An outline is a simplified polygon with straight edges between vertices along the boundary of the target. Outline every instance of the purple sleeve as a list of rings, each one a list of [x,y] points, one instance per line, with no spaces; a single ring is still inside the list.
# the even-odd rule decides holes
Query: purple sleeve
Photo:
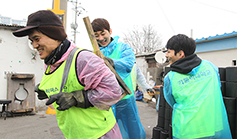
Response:
[[[93,53],[89,51],[81,51],[78,56],[77,59],[76,67],[77,73],[78,78],[81,83],[81,84],[85,86],[84,90],[87,92],[88,98],[91,104],[97,108],[103,110],[109,110],[110,106],[113,105],[118,102],[122,93],[119,85],[114,74],[111,71],[105,64],[104,61]]]

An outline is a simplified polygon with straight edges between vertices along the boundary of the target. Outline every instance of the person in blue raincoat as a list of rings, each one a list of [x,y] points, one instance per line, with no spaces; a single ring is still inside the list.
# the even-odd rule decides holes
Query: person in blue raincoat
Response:
[[[93,20],[92,25],[95,35],[101,51],[104,55],[114,67],[119,76],[122,78],[125,83],[129,88],[131,90],[132,94],[126,96],[117,103],[116,104],[112,106],[114,114],[118,123],[123,139],[145,139],[146,137],[145,131],[142,125],[140,120],[138,111],[134,94],[132,82],[131,72],[135,62],[135,56],[133,52],[133,49],[127,44],[120,42],[119,43],[119,38],[118,36],[114,37],[111,37],[112,31],[112,30],[109,23],[106,19],[100,18],[98,18]]]
[[[173,108],[172,123],[172,134],[174,139],[216,139],[232,139],[226,110],[224,103],[221,91],[221,85],[217,67],[210,62],[209,61],[200,59],[196,54],[194,54],[196,47],[195,41],[191,38],[190,38],[185,35],[179,34],[175,35],[169,39],[166,46],[167,48],[166,57],[169,61],[171,71],[165,76],[164,81],[164,96],[169,105]]]

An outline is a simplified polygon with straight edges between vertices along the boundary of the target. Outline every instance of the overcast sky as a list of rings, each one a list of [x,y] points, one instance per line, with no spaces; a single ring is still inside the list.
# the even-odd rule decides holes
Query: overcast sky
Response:
[[[83,17],[89,16],[91,22],[96,18],[106,18],[110,23],[113,31],[112,36],[118,35],[122,37],[125,32],[135,26],[141,27],[141,26],[150,24],[154,26],[158,33],[162,35],[163,44],[165,45],[169,38],[180,33],[191,36],[191,30],[193,30],[192,34],[194,39],[205,37],[214,36],[218,34],[221,35],[225,33],[230,33],[237,30],[237,7],[236,9],[237,1],[235,0],[164,0],[77,0],[82,4],[80,4],[86,11],[82,10],[82,14],[79,15],[78,19],[78,23],[77,46],[91,49],[90,44],[83,20]],[[27,19],[27,16],[31,13],[39,10],[52,8],[52,0],[0,0],[0,15],[11,17],[14,19]],[[70,25],[74,20],[74,12],[72,9],[73,5],[68,2],[68,19],[67,32],[69,39],[73,39],[72,32]]]

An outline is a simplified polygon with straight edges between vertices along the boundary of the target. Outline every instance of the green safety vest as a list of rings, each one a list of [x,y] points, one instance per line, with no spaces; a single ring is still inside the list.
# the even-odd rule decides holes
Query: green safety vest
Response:
[[[131,72],[128,77],[127,77],[123,80],[130,90],[131,90],[132,94],[128,95],[127,95],[123,98],[121,99],[126,99],[132,96],[134,96],[133,85],[131,74]],[[123,47],[121,47],[123,43],[118,43],[112,54],[107,57],[114,59],[119,59],[121,54],[121,48]]]
[[[221,105],[221,98],[218,94],[219,88],[215,86],[219,86],[218,82],[218,78],[214,70],[211,65],[206,62],[202,62],[200,67],[195,75],[191,75],[183,74],[176,72],[172,71],[168,74],[172,84],[172,94],[174,98],[176,103],[174,104],[173,109],[172,124],[173,136],[180,139],[184,139],[199,138],[211,136],[215,135],[215,132],[223,129],[223,125],[221,121],[222,119],[221,114],[222,116],[222,111],[220,107]]]
[[[67,139],[96,139],[102,136],[113,128],[116,122],[116,121],[111,108],[110,107],[109,111],[97,109],[96,107],[91,107],[86,109],[73,106],[67,110],[63,111],[58,111],[56,108],[59,106],[54,101],[53,105],[56,111],[56,115],[59,127]],[[44,90],[48,96],[50,96],[59,93],[63,74],[66,61],[65,61],[52,73],[48,73],[48,68],[43,76],[40,84],[39,89]],[[73,58],[72,62],[66,83],[62,92],[72,92],[78,90],[82,90],[85,88],[79,82],[77,77],[75,64],[77,56],[82,49],[78,49]]]

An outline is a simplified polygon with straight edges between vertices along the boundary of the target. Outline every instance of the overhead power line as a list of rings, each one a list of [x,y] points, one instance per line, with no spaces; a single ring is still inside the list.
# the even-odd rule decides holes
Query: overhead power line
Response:
[[[237,14],[237,12],[231,11],[223,8],[217,7],[209,4],[203,3],[195,0],[191,0],[193,1],[200,4],[214,8],[228,12],[235,14]]]
[[[161,5],[159,2],[159,0],[157,0],[157,2],[165,17],[168,23],[174,34],[176,34],[174,28],[173,29],[172,25],[169,20],[167,16],[166,15],[166,14]]]

